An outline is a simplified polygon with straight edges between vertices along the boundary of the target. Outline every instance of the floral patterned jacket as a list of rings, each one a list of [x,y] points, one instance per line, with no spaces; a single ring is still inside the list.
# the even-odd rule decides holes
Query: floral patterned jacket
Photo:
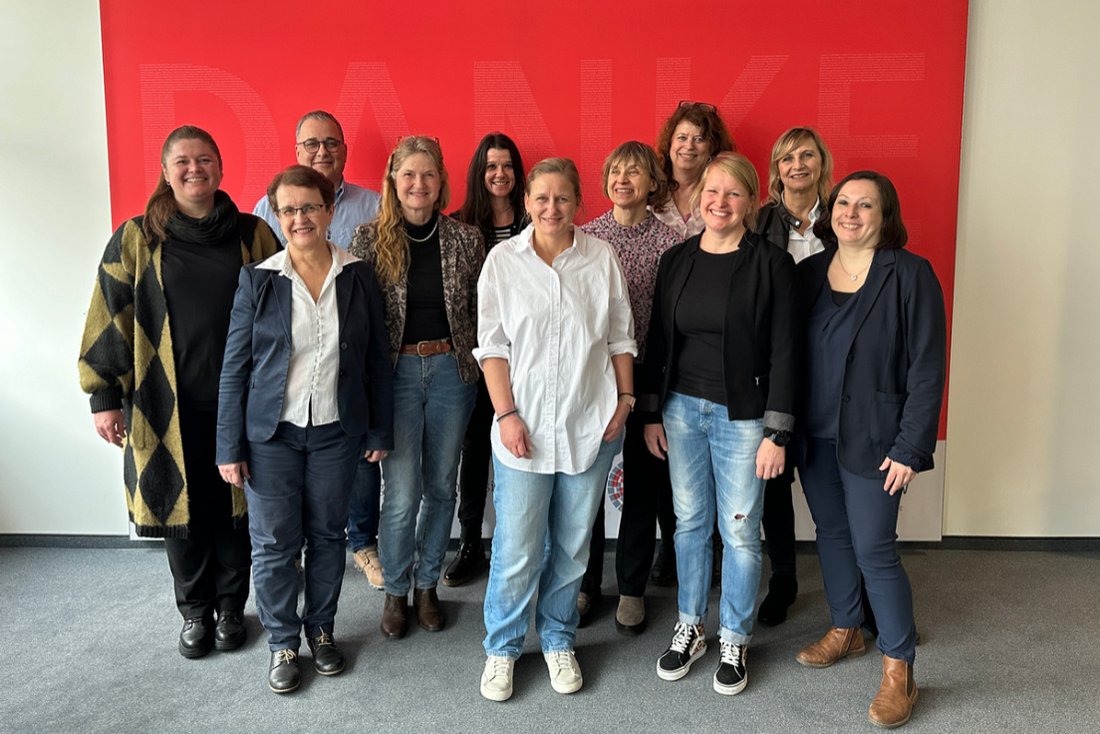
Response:
[[[439,232],[445,305],[461,379],[468,384],[476,382],[480,373],[471,351],[477,346],[477,282],[485,257],[485,248],[482,235],[476,227],[464,224],[439,213]],[[407,300],[407,280],[403,277],[399,282],[392,284],[380,283],[385,303],[385,318],[392,358],[396,362],[405,328]],[[374,265],[374,247],[378,233],[376,221],[357,226],[348,251]]]

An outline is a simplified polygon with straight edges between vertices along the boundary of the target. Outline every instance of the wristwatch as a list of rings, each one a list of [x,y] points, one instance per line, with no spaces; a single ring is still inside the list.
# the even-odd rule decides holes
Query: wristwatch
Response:
[[[791,431],[772,429],[765,429],[764,434],[764,438],[770,439],[777,447],[785,447],[789,442],[791,438]]]

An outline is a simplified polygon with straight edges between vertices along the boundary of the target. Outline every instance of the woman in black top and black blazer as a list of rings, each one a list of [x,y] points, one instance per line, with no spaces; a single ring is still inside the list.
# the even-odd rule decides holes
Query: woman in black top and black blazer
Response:
[[[827,667],[843,657],[866,652],[860,626],[860,573],[879,626],[878,646],[884,656],[882,685],[868,712],[872,723],[890,728],[907,722],[918,692],[911,673],[915,649],[912,592],[896,548],[897,516],[902,493],[918,472],[932,468],[945,376],[946,322],[942,290],[928,261],[901,248],[908,242],[896,191],[885,175],[863,170],[845,177],[829,196],[828,214],[817,221],[814,229],[827,248],[799,264],[800,289],[806,308],[805,393],[799,416],[800,433],[805,437],[805,453],[798,470],[817,530],[817,544],[833,628],[798,655],[799,662],[810,667]]]

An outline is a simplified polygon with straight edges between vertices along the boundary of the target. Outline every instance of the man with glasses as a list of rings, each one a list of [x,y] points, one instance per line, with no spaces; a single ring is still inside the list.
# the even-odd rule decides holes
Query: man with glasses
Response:
[[[328,241],[345,250],[349,245],[356,226],[371,221],[378,213],[380,197],[377,192],[360,187],[345,181],[343,175],[348,152],[341,126],[334,116],[327,112],[318,110],[306,113],[297,123],[295,141],[295,150],[298,163],[313,168],[327,177],[336,189],[335,211],[328,233]],[[265,196],[256,203],[253,213],[267,222],[277,234],[285,246],[278,221]]]
[[[313,168],[331,181],[336,189],[334,214],[326,238],[338,247],[345,249],[349,246],[356,226],[373,220],[378,214],[380,198],[378,193],[347,182],[343,176],[348,150],[340,124],[332,114],[318,109],[304,114],[296,124],[295,149],[298,163]],[[358,464],[351,497],[347,529],[349,545],[357,568],[364,573],[370,585],[377,589],[383,589],[383,569],[377,553],[377,535],[379,519],[381,481],[379,464],[361,459]],[[282,230],[266,196],[262,196],[254,208],[253,214],[265,220],[285,246]]]

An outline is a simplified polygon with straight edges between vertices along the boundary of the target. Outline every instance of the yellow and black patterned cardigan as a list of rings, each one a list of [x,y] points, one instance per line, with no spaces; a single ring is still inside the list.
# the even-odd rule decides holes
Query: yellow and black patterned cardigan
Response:
[[[189,519],[188,486],[182,450],[177,401],[176,371],[161,270],[161,242],[147,240],[142,231],[142,216],[127,220],[111,237],[101,261],[86,320],[78,366],[81,388],[90,395],[92,412],[123,409],[129,434],[124,443],[124,484],[129,515],[140,537],[187,537]],[[249,214],[239,214],[242,264],[261,260],[277,252],[278,243],[268,226]],[[243,491],[233,488],[233,516],[239,520],[247,513]]]

